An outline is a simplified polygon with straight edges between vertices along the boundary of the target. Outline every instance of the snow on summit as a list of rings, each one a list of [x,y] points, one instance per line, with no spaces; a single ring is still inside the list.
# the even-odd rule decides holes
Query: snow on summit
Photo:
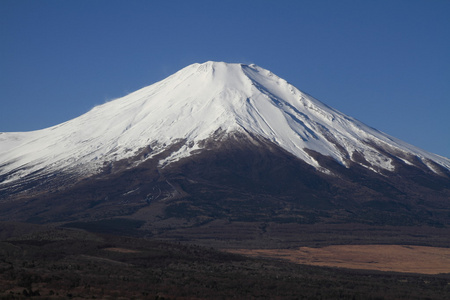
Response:
[[[5,184],[35,172],[47,173],[57,170],[92,173],[100,169],[104,162],[117,160],[134,156],[143,148],[149,146],[153,149],[153,155],[164,150],[167,146],[185,140],[185,145],[160,164],[165,164],[190,155],[195,150],[201,149],[200,142],[211,137],[219,130],[225,134],[236,131],[247,132],[264,137],[315,167],[321,169],[317,161],[308,154],[307,148],[330,157],[346,166],[354,153],[362,154],[372,167],[393,171],[392,158],[381,152],[373,145],[392,148],[404,153],[408,153],[423,160],[430,160],[450,170],[450,160],[424,151],[369,127],[360,122],[329,107],[301,91],[269,71],[255,65],[231,64],[220,62],[208,62],[190,65],[161,81],[123,97],[95,107],[84,115],[53,127],[31,132],[0,133],[0,177]]]

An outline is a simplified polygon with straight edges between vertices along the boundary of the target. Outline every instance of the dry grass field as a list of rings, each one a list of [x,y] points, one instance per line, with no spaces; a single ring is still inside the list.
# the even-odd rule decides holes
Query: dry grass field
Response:
[[[282,259],[301,264],[358,269],[414,273],[431,274],[450,273],[450,248],[415,246],[391,245],[335,245],[321,248],[302,247],[295,249],[242,249],[226,250],[232,252],[257,257],[266,257]]]

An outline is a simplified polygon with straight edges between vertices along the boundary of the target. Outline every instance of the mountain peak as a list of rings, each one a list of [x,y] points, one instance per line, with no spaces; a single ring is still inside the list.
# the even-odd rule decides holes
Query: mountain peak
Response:
[[[232,68],[232,67],[237,65],[241,65],[242,64],[234,63],[228,63],[220,61],[207,61],[203,63],[200,63],[192,64],[196,66],[198,71],[203,71],[214,70],[217,68],[224,68],[222,69],[228,68]]]
[[[249,84],[248,79],[243,70],[244,65],[236,63],[231,63],[208,61],[201,64],[197,63],[188,66],[179,71],[169,78],[178,83],[186,81],[186,84],[202,85],[201,89],[205,91],[212,89],[214,90],[226,88],[244,90],[246,89],[245,85]]]
[[[207,61],[203,63],[195,63],[191,65],[186,67],[187,68],[194,66],[196,67],[198,71],[205,71],[219,69],[225,70],[226,69],[231,70],[234,68],[239,68],[244,65],[240,63],[229,63],[221,61]]]

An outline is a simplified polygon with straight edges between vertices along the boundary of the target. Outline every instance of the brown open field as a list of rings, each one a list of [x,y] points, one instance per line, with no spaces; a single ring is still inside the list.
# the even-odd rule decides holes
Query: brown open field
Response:
[[[296,263],[320,266],[340,267],[354,269],[362,269],[414,273],[429,274],[450,273],[450,248],[415,246],[391,245],[336,245],[320,248],[301,247],[296,249],[240,249],[226,250],[232,252],[252,256],[276,258],[288,260]]]

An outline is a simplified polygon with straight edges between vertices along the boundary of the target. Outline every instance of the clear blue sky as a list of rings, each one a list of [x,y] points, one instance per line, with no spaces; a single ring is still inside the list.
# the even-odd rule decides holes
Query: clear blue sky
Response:
[[[269,70],[325,103],[380,130],[431,152],[450,157],[450,0],[370,0],[226,1],[169,1],[144,1],[84,0],[46,1],[0,0],[0,131],[26,131],[49,127],[81,115],[94,106],[119,97],[164,78],[189,64],[211,60],[231,62],[254,63]]]

